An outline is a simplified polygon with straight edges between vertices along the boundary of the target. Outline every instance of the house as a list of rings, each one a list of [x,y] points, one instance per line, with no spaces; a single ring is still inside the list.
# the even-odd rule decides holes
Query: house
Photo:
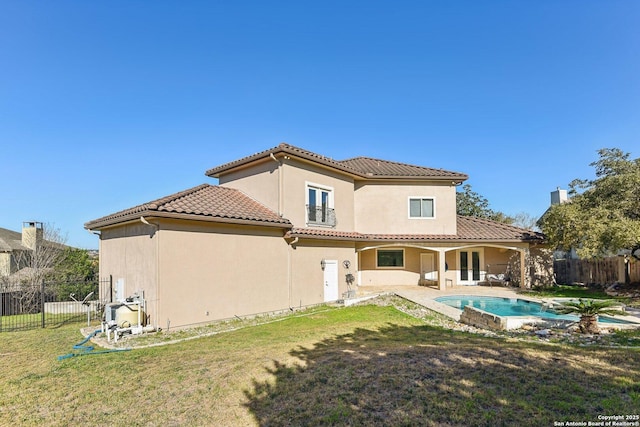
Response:
[[[23,222],[22,232],[21,233],[0,227],[0,277],[4,277],[9,276],[26,267],[30,266],[32,254],[42,242],[43,238],[43,223],[33,221]]]
[[[349,295],[359,286],[430,285],[443,289],[453,285],[476,285],[485,280],[487,273],[501,273],[514,257],[524,267],[526,256],[542,242],[541,234],[486,220],[456,215],[456,187],[468,178],[461,173],[364,157],[359,157],[340,161],[284,143],[276,147],[209,169],[205,175],[219,180],[219,185],[205,184],[88,222],[84,227],[100,235],[100,275],[113,277],[116,300],[133,294],[144,295],[151,321],[158,326],[184,326],[208,321],[275,311],[337,300]],[[520,268],[517,282],[523,285],[529,281],[529,268]]]

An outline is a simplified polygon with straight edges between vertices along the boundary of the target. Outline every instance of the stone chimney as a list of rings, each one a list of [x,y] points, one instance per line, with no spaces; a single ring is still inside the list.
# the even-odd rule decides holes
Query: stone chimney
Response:
[[[42,243],[43,237],[43,224],[40,222],[32,221],[23,222],[22,233],[22,244],[27,247],[33,251],[36,250],[37,246]]]
[[[558,186],[556,190],[551,192],[551,205],[554,205],[563,203],[568,201],[567,190],[562,190]]]

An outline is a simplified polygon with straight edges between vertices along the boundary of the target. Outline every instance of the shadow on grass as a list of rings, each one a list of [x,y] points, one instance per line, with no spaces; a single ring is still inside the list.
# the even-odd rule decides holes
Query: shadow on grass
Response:
[[[522,342],[514,342],[446,331],[424,326],[412,327],[388,325],[380,330],[357,329],[351,333],[324,340],[309,348],[297,348],[289,353],[299,360],[293,366],[276,361],[267,370],[273,378],[263,382],[254,381],[251,390],[245,390],[246,405],[260,425],[513,425],[553,425],[553,421],[597,421],[598,415],[635,413],[640,405],[640,352],[579,349]]]

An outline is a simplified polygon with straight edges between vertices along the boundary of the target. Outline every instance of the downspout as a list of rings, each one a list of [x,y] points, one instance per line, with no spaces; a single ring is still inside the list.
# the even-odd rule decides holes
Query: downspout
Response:
[[[289,243],[289,248],[287,252],[288,258],[288,269],[287,273],[288,277],[287,276],[288,284],[288,301],[289,307],[292,311],[293,304],[292,306],[292,290],[293,286],[292,271],[292,251],[295,249],[294,246],[300,238],[296,237]]]
[[[155,228],[156,244],[156,278],[155,282],[156,286],[155,293],[155,299],[154,303],[155,307],[155,324],[156,330],[160,330],[159,321],[159,306],[160,294],[159,279],[160,257],[159,232],[160,228],[159,224],[149,223],[142,215],[139,220],[145,224],[151,226]]]

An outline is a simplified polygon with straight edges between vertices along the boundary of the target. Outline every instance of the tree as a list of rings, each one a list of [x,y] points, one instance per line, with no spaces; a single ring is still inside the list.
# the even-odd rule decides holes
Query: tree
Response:
[[[489,207],[489,201],[479,194],[472,190],[471,185],[466,184],[462,186],[462,191],[458,191],[456,194],[456,210],[458,215],[475,217],[488,219],[499,222],[509,224],[513,223],[514,219],[499,211],[495,211]]]
[[[489,218],[494,212],[490,209],[488,200],[472,190],[471,184],[464,184],[462,187],[462,191],[458,191],[456,195],[456,202],[457,214],[465,216],[470,216],[484,218]]]
[[[538,230],[537,221],[539,219],[525,212],[520,212],[511,217],[512,221],[510,225],[518,227],[529,230]]]
[[[561,314],[576,314],[580,316],[579,328],[582,333],[596,334],[600,332],[597,322],[598,316],[602,314],[609,315],[626,315],[624,311],[612,308],[614,306],[619,306],[619,302],[608,300],[586,300],[580,299],[577,301],[568,301],[564,303],[558,308],[554,310]]]
[[[552,206],[540,221],[540,226],[552,246],[565,251],[575,248],[579,256],[584,258],[599,257],[615,254],[622,249],[633,249],[640,246],[640,175],[640,159],[629,160],[630,155],[615,148],[598,149],[600,159],[590,164],[596,168],[596,178],[592,180],[576,179],[569,184],[570,202]]]
[[[71,247],[67,247],[61,254],[59,262],[55,269],[54,275],[56,280],[82,280],[86,281],[95,279],[98,272],[98,267],[97,260],[91,257],[87,250],[80,249]]]
[[[65,249],[66,236],[61,233],[60,229],[50,224],[40,227],[36,226],[33,231],[30,250],[24,250],[16,252],[16,264],[23,267],[9,278],[10,285],[15,289],[20,289],[20,294],[21,305],[26,312],[38,310],[40,302],[39,298],[42,282],[53,274],[55,270],[60,263]]]
[[[67,247],[60,255],[59,261],[50,277],[59,284],[56,288],[57,296],[59,300],[67,300],[72,294],[75,298],[82,299],[91,292],[96,290],[93,282],[98,274],[98,260],[91,257],[88,251],[82,249]]]

